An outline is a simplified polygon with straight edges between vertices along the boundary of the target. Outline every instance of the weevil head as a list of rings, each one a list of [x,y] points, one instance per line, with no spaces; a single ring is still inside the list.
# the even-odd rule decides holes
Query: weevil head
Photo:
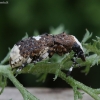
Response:
[[[74,45],[73,43],[72,50],[74,51],[78,58],[80,58],[84,61],[85,61],[85,57],[82,45],[81,44],[76,38],[76,37],[73,36],[75,40]]]

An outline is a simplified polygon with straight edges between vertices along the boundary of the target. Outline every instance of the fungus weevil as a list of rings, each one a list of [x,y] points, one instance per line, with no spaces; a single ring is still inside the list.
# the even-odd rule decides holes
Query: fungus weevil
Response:
[[[57,35],[45,34],[37,36],[30,37],[26,39],[22,40],[15,44],[13,48],[11,49],[10,56],[10,64],[12,68],[19,67],[20,70],[26,65],[30,63],[35,63],[45,59],[48,58],[52,57],[54,53],[57,53],[58,55],[62,55],[66,53],[69,53],[72,49],[75,52],[74,57],[76,57],[80,58],[84,61],[85,61],[85,57],[81,43],[77,40],[75,36],[71,35],[67,35],[66,33],[62,33]],[[77,63],[74,61],[76,60],[72,58],[73,63]],[[72,71],[72,67],[68,70],[71,71]]]

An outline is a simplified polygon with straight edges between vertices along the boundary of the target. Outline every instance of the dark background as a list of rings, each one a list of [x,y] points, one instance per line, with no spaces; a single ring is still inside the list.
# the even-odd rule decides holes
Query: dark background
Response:
[[[57,28],[60,24],[64,25],[69,34],[73,34],[74,35],[81,41],[85,33],[85,29],[87,29],[91,32],[93,32],[93,37],[91,38],[95,38],[96,34],[98,36],[100,36],[100,0],[8,0],[8,4],[0,4],[0,60],[2,60],[6,55],[8,51],[8,47],[12,48],[14,44],[18,41],[24,36],[26,32],[30,35],[28,36],[32,36],[34,31],[37,30],[42,34],[46,32],[49,32],[49,29],[52,25],[52,27]],[[92,68],[87,76],[85,74],[81,73],[80,68],[74,69],[71,75],[73,77],[77,80],[89,86],[97,88],[98,86],[100,89],[100,78],[99,80],[100,72],[100,67],[98,66],[96,66]],[[55,87],[68,87],[68,86],[65,82],[58,78],[54,83],[53,79],[54,75],[48,75],[48,76],[45,83],[40,83],[42,82],[37,83],[36,81],[37,79],[35,76],[26,74],[28,75],[18,75],[18,80],[25,86],[31,86],[35,87],[36,86]],[[8,84],[9,86],[13,86],[11,82],[9,80]],[[1,0],[0,0],[1,2],[3,1]]]

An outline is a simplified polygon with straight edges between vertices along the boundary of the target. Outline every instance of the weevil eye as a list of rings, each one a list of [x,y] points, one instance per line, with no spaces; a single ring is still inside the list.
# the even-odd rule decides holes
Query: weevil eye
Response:
[[[85,60],[85,56],[83,51],[79,44],[75,43],[74,44],[72,48],[72,49],[77,55],[77,57],[81,58],[84,62]]]

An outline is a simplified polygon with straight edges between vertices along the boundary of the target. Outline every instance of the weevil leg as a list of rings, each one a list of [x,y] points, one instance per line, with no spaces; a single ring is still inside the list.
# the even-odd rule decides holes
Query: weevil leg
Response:
[[[74,66],[79,63],[76,62],[77,56],[77,54],[75,53],[73,58],[71,60],[73,63],[71,67],[69,69],[67,73],[67,77],[68,76],[70,75],[72,71]]]
[[[40,57],[37,59],[32,61],[33,64],[34,62],[34,65],[38,62],[42,61],[43,59],[44,58]]]
[[[67,73],[67,75],[68,77],[71,73],[73,69],[73,66],[71,66]]]
[[[21,71],[27,64],[27,62],[23,63],[17,70],[17,72]]]

